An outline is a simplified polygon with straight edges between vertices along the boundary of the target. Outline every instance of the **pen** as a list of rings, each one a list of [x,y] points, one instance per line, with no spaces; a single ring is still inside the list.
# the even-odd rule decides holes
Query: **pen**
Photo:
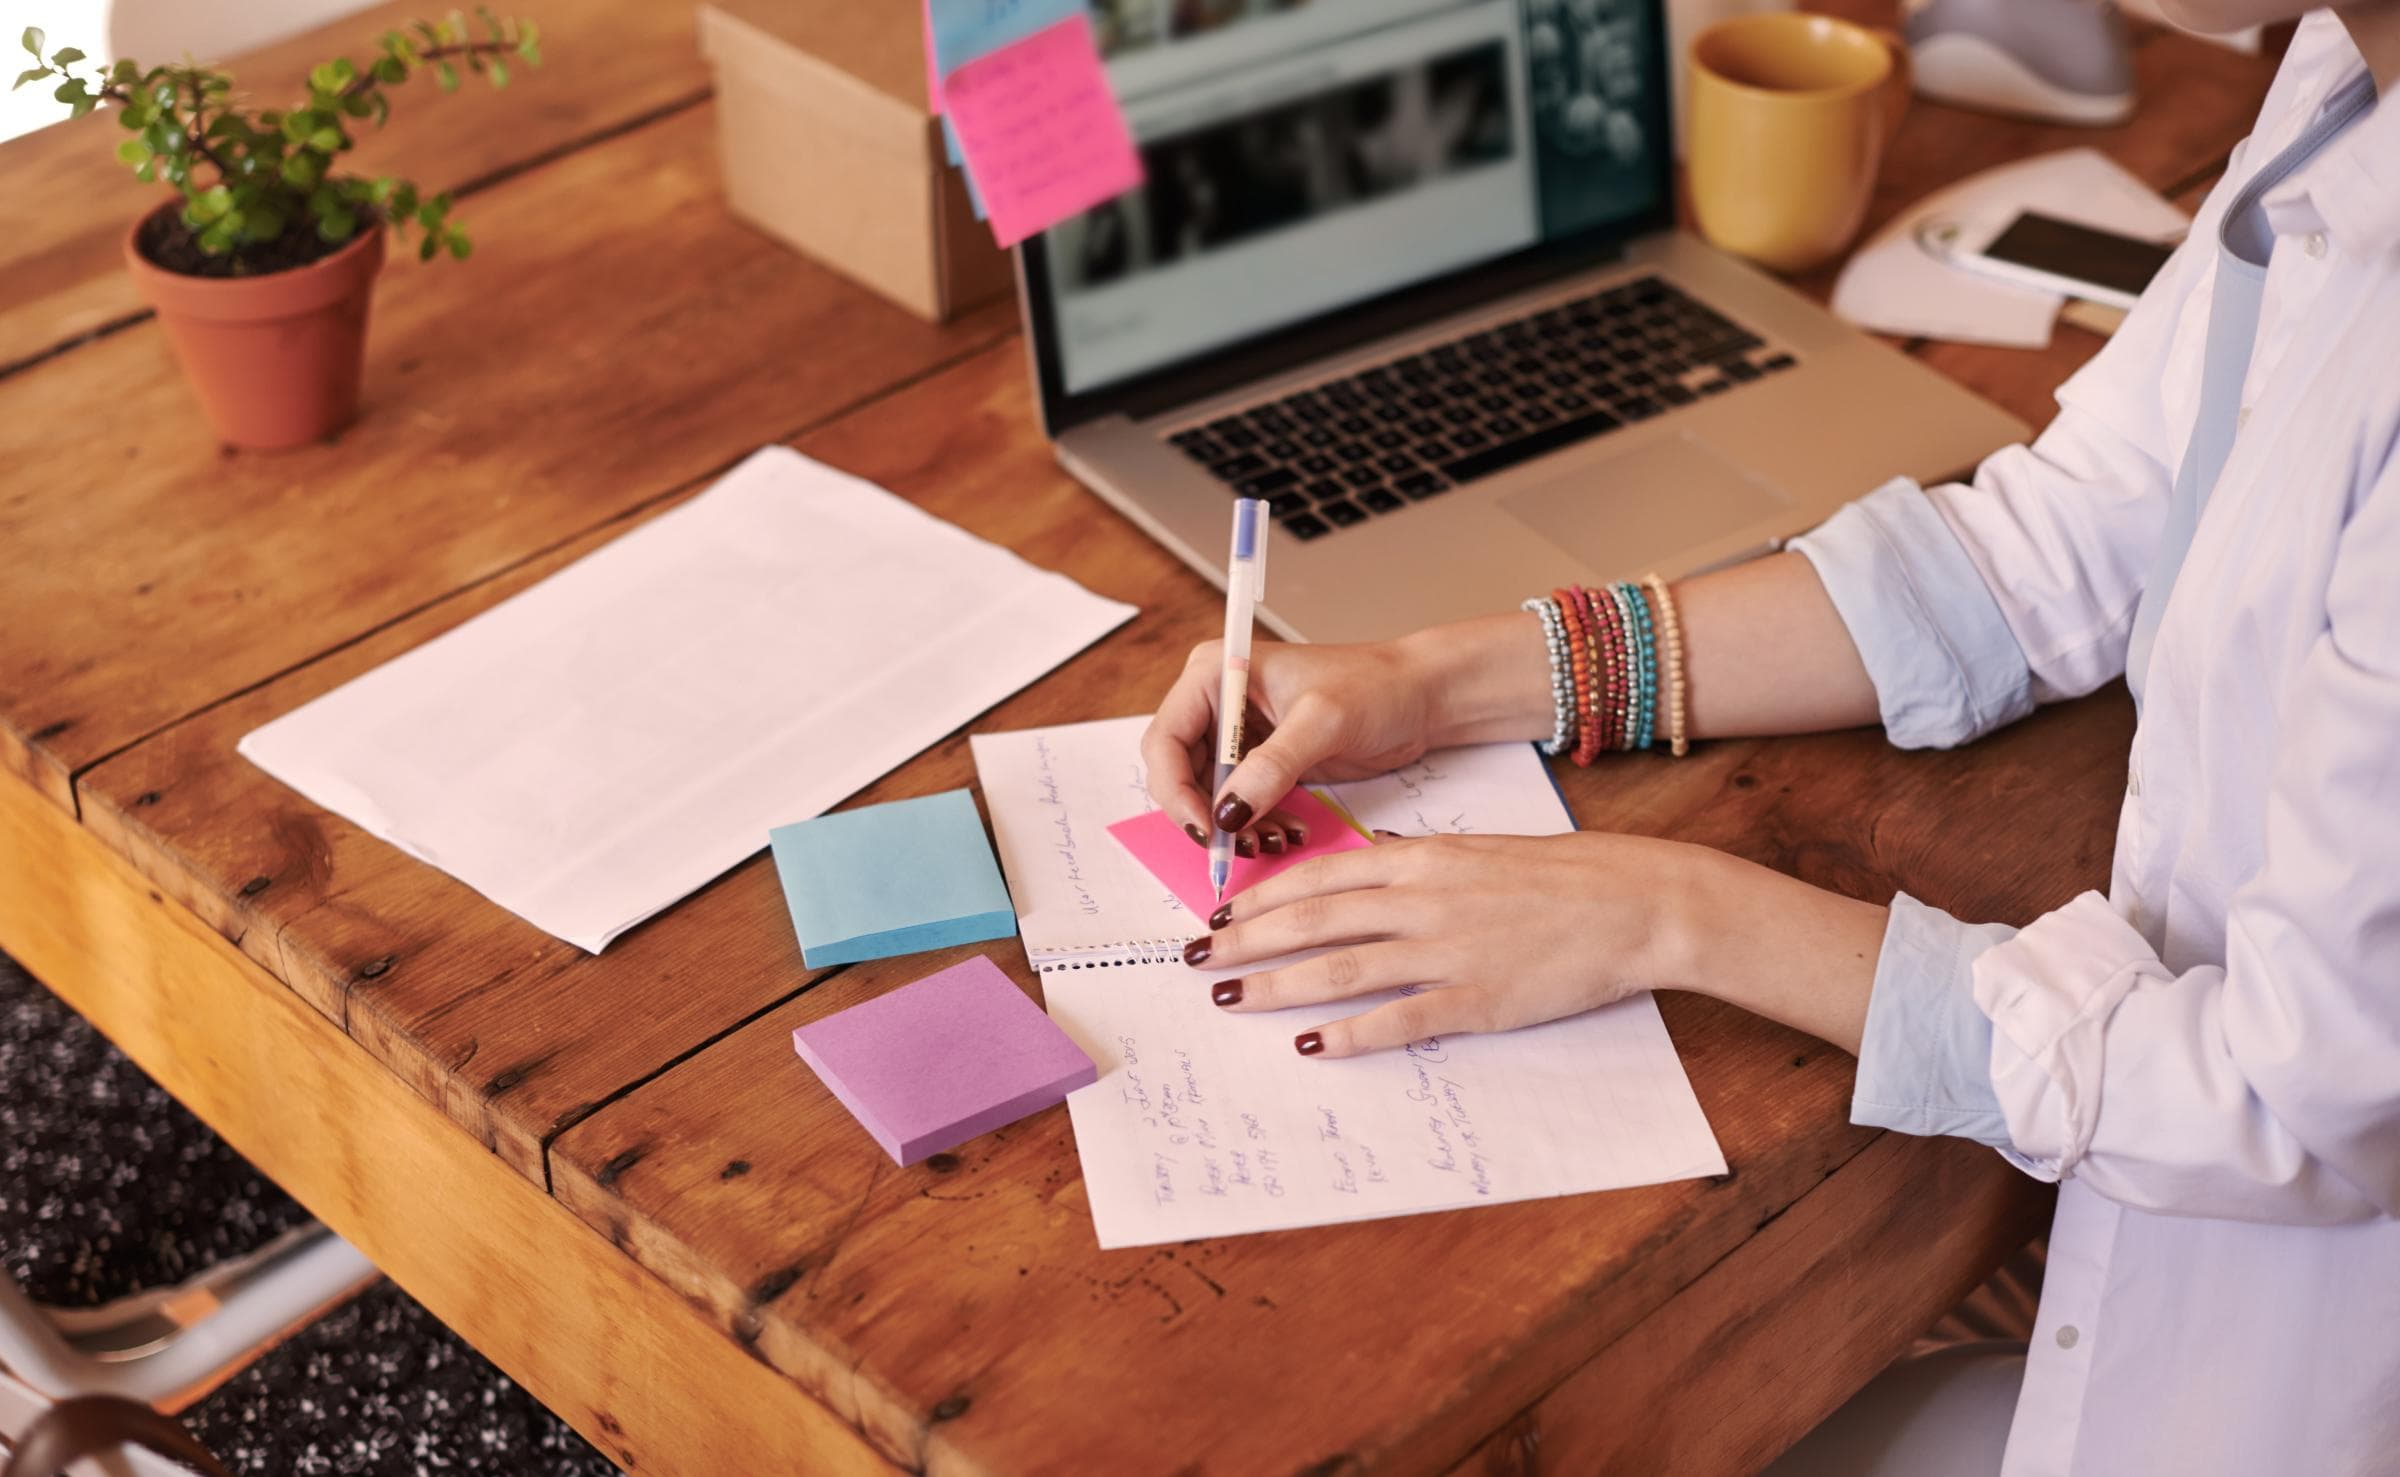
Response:
[[[1264,593],[1266,548],[1269,527],[1266,506],[1261,500],[1244,498],[1234,503],[1232,543],[1226,579],[1226,609],[1218,722],[1217,759],[1211,805],[1210,877],[1218,903],[1223,901],[1233,849],[1233,835],[1215,824],[1214,807],[1241,755],[1254,610]]]

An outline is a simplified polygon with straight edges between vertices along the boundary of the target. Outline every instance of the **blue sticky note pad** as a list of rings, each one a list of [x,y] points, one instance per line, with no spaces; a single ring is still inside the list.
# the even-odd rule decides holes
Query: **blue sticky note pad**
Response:
[[[1027,37],[1083,11],[1086,0],[929,0],[928,17],[931,25],[936,72],[944,79],[967,62]]]
[[[1004,883],[969,792],[962,790],[831,814],[774,829],[769,835],[775,862],[805,961],[811,967],[831,966],[1014,935],[1017,924]]]

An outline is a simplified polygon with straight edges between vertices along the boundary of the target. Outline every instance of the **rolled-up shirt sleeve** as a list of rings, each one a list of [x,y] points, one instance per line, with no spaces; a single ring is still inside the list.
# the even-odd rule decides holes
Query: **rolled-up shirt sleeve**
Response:
[[[1852,1106],[1852,1122],[1924,1136],[1959,1136],[2005,1150],[2011,1147],[2006,1120],[1991,1079],[1992,1026],[1973,994],[1973,964],[1982,953],[2014,936],[2015,929],[1996,924],[1973,925],[1901,893],[1893,900],[1864,1026]]]
[[[1977,568],[1929,498],[1914,482],[1898,479],[1838,511],[1830,520],[1792,544],[1815,568],[1862,659],[1878,697],[1882,722],[1892,742],[1903,747],[1953,747],[2025,715],[2034,707],[2030,672],[2021,649]]]

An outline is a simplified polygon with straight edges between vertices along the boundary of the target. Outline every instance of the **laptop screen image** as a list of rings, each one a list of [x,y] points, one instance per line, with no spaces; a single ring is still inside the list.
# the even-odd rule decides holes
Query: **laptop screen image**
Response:
[[[1058,391],[1080,397],[1539,245],[1654,216],[1665,208],[1665,104],[1657,6],[1637,0],[1094,0],[1094,17],[1111,75],[1146,165],[1146,185],[1052,229],[1026,260],[1039,337]]]

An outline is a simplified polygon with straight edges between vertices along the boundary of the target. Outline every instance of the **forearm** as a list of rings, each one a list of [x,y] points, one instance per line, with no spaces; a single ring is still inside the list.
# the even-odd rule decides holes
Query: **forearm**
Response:
[[[1879,721],[1878,696],[1857,649],[1815,569],[1801,554],[1785,552],[1674,584],[1672,591],[1683,630],[1690,732],[1701,738],[1800,733],[1861,726]]]
[[[1729,855],[1694,847],[1681,874],[1666,881],[1660,929],[1662,983],[1709,995],[1829,1042],[1855,1055],[1859,1050],[1889,914],[1888,908],[1845,897]]]
[[[1876,694],[1854,644],[1811,564],[1798,554],[1785,553],[1678,583],[1672,589],[1684,636],[1691,731],[1701,738],[1803,732],[1862,725],[1878,719]],[[1428,739],[1435,745],[1540,739],[1552,733],[1554,714],[1548,656],[1537,617],[1516,611],[1429,628],[1394,644],[1433,700]]]

